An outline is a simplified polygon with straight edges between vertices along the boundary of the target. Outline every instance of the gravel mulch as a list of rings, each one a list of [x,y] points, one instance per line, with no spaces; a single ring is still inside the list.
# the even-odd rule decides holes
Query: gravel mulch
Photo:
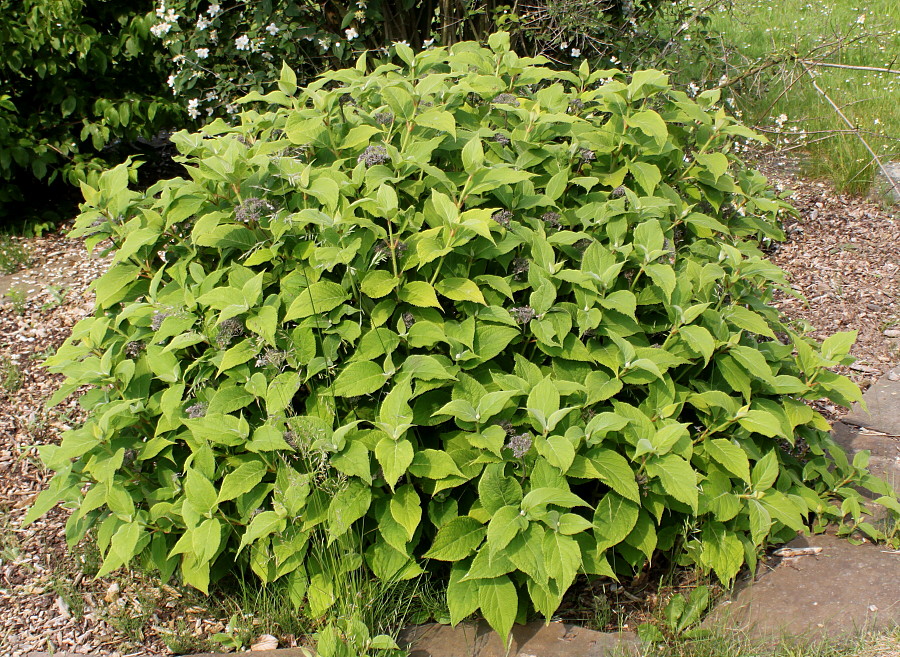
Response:
[[[137,573],[97,581],[91,576],[100,563],[89,545],[67,549],[64,538],[65,511],[57,509],[25,530],[19,527],[22,515],[50,477],[40,467],[33,444],[56,442],[61,432],[79,422],[81,412],[74,400],[49,411],[42,406],[60,380],[39,367],[40,360],[62,343],[75,323],[92,312],[92,297],[87,285],[103,271],[106,262],[89,257],[80,243],[54,235],[27,241],[37,262],[16,277],[0,277],[0,296],[12,286],[26,291],[27,301],[0,298],[0,611],[0,654],[18,657],[37,650],[114,655],[169,655],[174,636],[189,641],[223,630],[223,623],[176,589],[145,583]],[[799,219],[788,221],[789,241],[778,246],[771,259],[787,271],[791,285],[808,299],[781,298],[777,303],[793,318],[809,322],[816,337],[823,338],[836,331],[859,330],[859,340],[852,352],[859,360],[848,372],[863,388],[900,360],[900,341],[884,335],[900,325],[900,221],[896,213],[869,202],[835,193],[827,184],[802,180],[794,172],[795,162],[770,155],[756,163],[779,187],[796,190],[791,199],[800,212]],[[821,408],[832,420],[841,416],[844,410],[827,405]]]

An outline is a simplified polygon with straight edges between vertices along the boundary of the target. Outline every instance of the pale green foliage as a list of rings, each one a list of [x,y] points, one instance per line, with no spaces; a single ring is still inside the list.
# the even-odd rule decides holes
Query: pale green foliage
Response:
[[[383,580],[414,578],[425,567],[449,571],[448,604],[453,623],[478,610],[503,635],[530,607],[549,617],[578,573],[617,576],[681,545],[683,557],[728,582],[765,544],[804,529],[814,513],[824,521],[859,518],[862,485],[897,510],[890,488],[847,460],[829,439],[827,422],[804,401],[825,397],[846,405],[860,397],[856,386],[825,368],[846,362],[853,334],[838,334],[819,346],[793,333],[770,302],[784,275],[758,251],[758,240],[781,238],[776,216],[787,207],[768,190],[764,178],[729,155],[733,139],[754,136],[719,109],[715,91],[691,100],[656,70],[626,76],[616,70],[556,72],[509,52],[506,34],[497,34],[488,50],[468,42],[415,54],[398,45],[406,65],[333,71],[300,91],[289,68],[266,100],[278,108],[245,111],[235,128],[217,120],[199,133],[174,135],[191,178],[165,181],[142,193],[129,191],[126,166],[111,170],[90,188],[74,234],[115,243],[113,266],[94,284],[98,308],[47,363],[68,377],[53,402],[86,385],[87,422],[40,455],[57,473],[28,516],[32,520],[62,500],[76,508],[67,530],[73,542],[96,526],[105,574],[138,557],[202,590],[240,560],[264,581],[285,580],[294,601],[318,616],[335,603],[334,579],[310,543],[360,535],[366,566]],[[345,573],[359,567],[359,555],[348,552]]]

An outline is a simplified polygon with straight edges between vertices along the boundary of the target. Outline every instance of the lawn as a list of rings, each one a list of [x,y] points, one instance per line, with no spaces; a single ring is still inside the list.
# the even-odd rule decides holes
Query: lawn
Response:
[[[900,16],[900,5],[890,0],[871,0],[862,4],[848,0],[784,0],[780,2],[752,0],[715,13],[710,27],[722,34],[729,47],[727,70],[731,80],[771,61],[779,61],[758,74],[749,75],[734,87],[737,92],[736,104],[746,120],[766,130],[780,146],[809,152],[808,173],[829,177],[842,191],[863,192],[868,189],[877,166],[859,137],[864,138],[883,162],[900,157]],[[807,62],[888,69],[894,72],[818,66]],[[851,129],[822,94],[827,94],[855,128]],[[808,68],[822,92],[815,89]]]

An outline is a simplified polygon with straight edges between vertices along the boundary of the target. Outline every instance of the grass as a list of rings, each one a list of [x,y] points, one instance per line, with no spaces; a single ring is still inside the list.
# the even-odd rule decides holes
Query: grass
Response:
[[[31,261],[30,255],[17,239],[5,233],[0,233],[0,274],[12,274],[29,265]]]
[[[778,59],[784,60],[744,79],[733,87],[743,119],[769,132],[770,139],[785,148],[808,152],[808,173],[829,178],[843,191],[859,193],[869,190],[876,167],[864,145],[817,90],[802,65],[790,56],[794,53],[803,59],[845,65],[900,69],[900,6],[893,0],[744,0],[735,3],[731,11],[717,10],[710,27],[721,34],[732,51],[727,57],[726,70],[731,81],[757,67]],[[900,156],[900,74],[871,71],[809,66],[819,87],[830,96],[884,163]]]
[[[3,356],[0,356],[0,387],[8,393],[13,394],[21,388],[22,384],[22,375],[20,367],[13,361]]]

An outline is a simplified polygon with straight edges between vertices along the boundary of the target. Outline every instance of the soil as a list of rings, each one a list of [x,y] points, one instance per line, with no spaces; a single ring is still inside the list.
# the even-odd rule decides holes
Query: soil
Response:
[[[67,548],[64,538],[65,511],[58,508],[28,528],[20,529],[20,519],[50,477],[40,466],[35,445],[57,442],[59,434],[82,419],[75,399],[49,410],[43,404],[61,380],[41,367],[40,361],[62,343],[75,323],[93,311],[89,283],[105,269],[106,261],[89,256],[81,243],[56,234],[26,241],[36,261],[30,270],[0,280],[0,322],[0,610],[0,654],[16,657],[38,650],[133,656],[171,654],[168,647],[201,650],[205,638],[224,629],[224,621],[188,592],[142,580],[137,571],[114,578],[94,579],[99,559],[89,544]],[[807,300],[784,296],[777,303],[790,317],[810,323],[816,337],[823,338],[837,331],[858,330],[859,338],[851,353],[859,360],[845,372],[865,388],[900,359],[897,340],[885,336],[884,330],[900,325],[900,222],[897,212],[866,200],[840,195],[825,183],[798,178],[795,161],[769,155],[755,163],[781,189],[794,191],[790,198],[799,215],[787,222],[788,240],[776,248],[771,258],[787,272],[791,286]],[[584,618],[601,593],[627,614],[611,616],[610,624],[636,624],[659,604],[659,581],[653,572],[614,589],[610,581],[576,590],[568,597],[563,612],[567,618]],[[832,421],[842,417],[847,410],[825,403],[819,407]],[[21,288],[28,300],[7,293],[10,286]],[[692,582],[676,580],[675,585],[688,587]],[[283,636],[282,647],[294,642]]]

